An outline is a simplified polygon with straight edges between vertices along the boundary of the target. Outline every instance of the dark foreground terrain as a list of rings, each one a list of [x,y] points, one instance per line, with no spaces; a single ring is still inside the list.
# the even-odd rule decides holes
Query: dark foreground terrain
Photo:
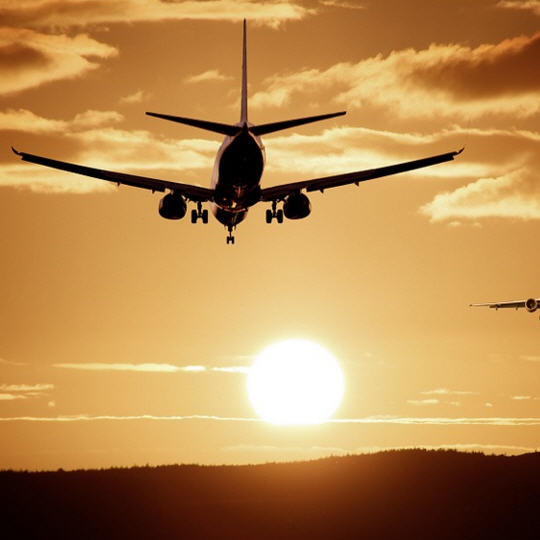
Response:
[[[324,459],[310,462],[248,466],[173,466],[64,472],[0,472],[0,537],[5,538],[106,539],[337,539],[363,538],[370,539],[540,539],[540,453],[511,457],[441,451],[412,450]]]

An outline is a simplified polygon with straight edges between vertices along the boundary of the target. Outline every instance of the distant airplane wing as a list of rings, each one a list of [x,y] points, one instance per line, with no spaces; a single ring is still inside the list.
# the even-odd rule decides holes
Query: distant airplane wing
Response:
[[[394,165],[360,171],[313,179],[280,185],[262,189],[261,192],[261,201],[268,201],[281,200],[291,193],[300,191],[304,189],[308,192],[318,191],[350,184],[357,184],[360,182],[421,168],[453,160],[458,155],[463,151],[463,147],[460,150]]]
[[[191,201],[205,201],[212,200],[214,193],[212,189],[186,184],[141,176],[98,169],[60,161],[23,152],[18,151],[12,147],[13,152],[19,156],[24,161],[74,173],[96,178],[120,184],[162,192],[168,189],[181,194]]]
[[[511,301],[488,303],[480,303],[470,304],[471,307],[487,307],[496,309],[503,308],[515,308],[513,309],[525,308],[531,311],[535,311],[540,305],[540,299],[531,298],[526,300]]]

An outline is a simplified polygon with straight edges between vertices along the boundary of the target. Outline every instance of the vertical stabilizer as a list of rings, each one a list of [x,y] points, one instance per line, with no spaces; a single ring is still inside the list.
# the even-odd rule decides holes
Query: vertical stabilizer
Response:
[[[241,105],[241,116],[240,120],[243,125],[247,124],[248,119],[247,102],[247,60],[246,25],[246,21],[244,18],[243,25],[243,45],[242,68],[242,82]]]

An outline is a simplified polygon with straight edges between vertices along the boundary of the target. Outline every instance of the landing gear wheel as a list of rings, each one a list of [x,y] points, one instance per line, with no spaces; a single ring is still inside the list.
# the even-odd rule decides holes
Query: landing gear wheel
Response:
[[[268,209],[266,211],[266,222],[267,224],[271,224],[273,217],[273,215],[272,210]]]
[[[232,234],[233,228],[232,226],[228,226],[228,235],[226,238],[226,243],[229,244],[229,243],[234,245],[235,241],[235,239],[233,235]]]
[[[276,215],[277,222],[280,224],[283,223],[283,211],[284,210],[281,209],[277,210]]]
[[[203,224],[207,224],[208,222],[208,210],[206,209],[202,211],[201,216]]]
[[[193,209],[192,208],[191,215],[191,223],[194,224],[197,222],[198,218],[198,214],[197,210]]]

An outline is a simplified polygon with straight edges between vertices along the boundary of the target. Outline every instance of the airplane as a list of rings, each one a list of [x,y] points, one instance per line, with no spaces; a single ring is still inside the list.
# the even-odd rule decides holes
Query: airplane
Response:
[[[307,218],[311,211],[311,204],[305,192],[319,191],[351,184],[357,185],[361,182],[425,167],[453,160],[463,149],[399,164],[294,182],[270,187],[261,187],[260,183],[265,163],[265,151],[260,136],[285,129],[344,115],[346,111],[256,125],[248,121],[247,58],[246,19],[243,24],[241,103],[240,121],[234,124],[228,124],[151,112],[145,112],[150,116],[226,135],[217,153],[209,188],[171,181],[99,169],[56,160],[12,149],[24,161],[112,182],[118,185],[126,185],[165,193],[159,204],[159,213],[164,219],[181,220],[187,213],[187,202],[195,202],[196,208],[191,209],[191,223],[199,222],[208,223],[208,210],[202,207],[203,203],[209,203],[214,216],[228,230],[227,243],[234,244],[233,230],[244,220],[250,207],[261,202],[271,203],[265,214],[267,223],[282,223],[284,217],[291,220]]]
[[[540,309],[540,299],[530,298],[525,300],[513,301],[498,302],[492,303],[482,303],[470,304],[470,307],[484,307],[486,306],[497,310],[500,308],[513,308],[517,310],[521,308],[525,308],[529,313],[533,313],[538,309]]]

